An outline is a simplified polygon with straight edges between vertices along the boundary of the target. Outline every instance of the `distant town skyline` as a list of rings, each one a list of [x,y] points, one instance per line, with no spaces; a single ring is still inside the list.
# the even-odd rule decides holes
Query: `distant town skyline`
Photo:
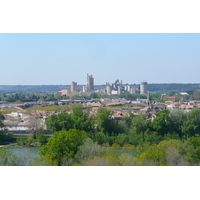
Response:
[[[113,82],[117,79],[122,80],[124,84],[139,84],[144,80],[150,84],[153,83],[200,83],[199,73],[200,74],[200,33],[177,33],[173,34],[153,33],[150,34],[146,33],[141,34],[135,33],[91,33],[87,34],[77,33],[76,34],[68,33],[54,34],[56,33],[38,34],[4,34],[0,33],[0,56],[1,76],[0,85],[69,85],[74,81],[79,85],[86,85],[87,81],[86,77],[88,73],[94,77],[94,85],[106,84],[106,82]]]

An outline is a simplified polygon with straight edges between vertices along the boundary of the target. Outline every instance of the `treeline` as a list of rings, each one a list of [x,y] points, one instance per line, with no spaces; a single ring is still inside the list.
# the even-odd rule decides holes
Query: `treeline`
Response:
[[[41,157],[35,160],[34,165],[85,165],[120,165],[124,166],[129,165],[135,166],[146,165],[153,165],[157,166],[164,165],[200,165],[200,109],[195,109],[187,113],[182,110],[174,110],[170,112],[169,110],[163,110],[157,113],[156,117],[153,121],[147,120],[145,115],[133,116],[130,111],[128,115],[120,120],[112,119],[112,111],[105,108],[100,108],[96,115],[89,115],[89,110],[87,111],[80,108],[73,108],[71,114],[63,112],[57,115],[51,115],[46,121],[47,128],[53,132],[53,136],[48,140],[43,135],[39,135],[43,145],[40,152]],[[111,151],[117,148],[123,148],[136,151],[134,157],[130,152],[119,154]],[[12,156],[3,152],[3,156]],[[0,153],[0,161],[1,159],[1,151]]]
[[[55,92],[14,92],[16,93],[1,92],[0,95],[0,101],[9,102],[17,102],[19,103],[35,101],[54,101],[56,105],[58,100],[67,99],[69,99],[73,97],[75,98],[94,99],[99,100],[97,99],[104,98],[122,98],[141,99],[146,99],[148,95],[144,94],[137,94],[123,93],[119,95],[111,95],[95,93],[96,92],[90,93],[70,94],[70,96],[65,95],[61,96]],[[151,95],[151,100],[156,101],[166,101],[169,99],[165,99],[161,98],[163,93],[166,93],[166,95],[171,96],[176,96],[177,101],[181,100],[182,98],[187,101],[190,100],[200,100],[200,92],[199,90],[191,91],[187,91],[189,95],[184,95],[186,96],[180,95],[178,91],[177,93],[175,90],[167,90],[167,91],[160,93],[162,92],[152,92]]]
[[[182,110],[163,110],[157,113],[156,117],[153,121],[147,120],[145,115],[141,115],[135,116],[129,111],[128,115],[120,120],[113,119],[111,110],[104,108],[98,109],[97,115],[89,115],[89,112],[85,112],[80,108],[74,108],[70,114],[64,112],[57,115],[51,115],[46,121],[47,128],[53,132],[62,131],[67,131],[71,129],[75,129],[79,130],[86,131],[89,137],[101,145],[107,143],[111,146],[114,142],[120,145],[127,143],[134,145],[140,144],[144,142],[157,143],[165,139],[186,139],[193,136],[199,136],[200,130],[200,109],[195,109],[187,113]]]
[[[70,89],[71,86],[69,85],[0,85],[0,92],[40,92],[38,93],[45,92],[50,92],[59,91],[63,89]],[[152,92],[160,92],[165,93],[170,90],[173,90],[177,92],[184,91],[194,91],[199,89],[199,84],[189,83],[184,84],[182,83],[159,83],[161,84],[151,83],[153,84],[148,84],[148,90]],[[103,88],[105,88],[105,85],[95,85],[95,90]],[[84,86],[81,85],[77,85],[80,89]]]
[[[50,116],[46,121],[47,128],[53,131],[54,135],[47,144],[42,147],[41,154],[41,158],[37,162],[38,165],[44,164],[45,165],[131,165],[135,166],[140,165],[198,165],[200,161],[200,139],[199,135],[200,131],[200,109],[195,109],[188,113],[186,113],[182,110],[175,110],[170,112],[166,110],[161,111],[156,114],[156,118],[152,121],[146,119],[145,115],[134,116],[129,113],[129,116],[125,117],[121,120],[116,120],[112,119],[112,112],[105,108],[100,108],[96,116],[91,116],[80,108],[74,108],[71,114],[65,113]],[[122,154],[109,154],[108,149],[120,147],[132,149],[135,149],[136,155],[134,157],[128,153]]]
[[[23,93],[28,92],[34,92],[39,93],[48,92],[59,91],[63,89],[70,89],[70,85],[0,85],[0,92],[8,92],[12,93],[21,92]]]
[[[57,95],[53,93],[45,92],[35,93],[37,92],[21,92],[11,93],[4,92],[0,93],[0,101],[9,102],[20,102],[18,103],[34,101],[36,102],[39,101],[55,101],[63,99],[66,99],[70,97],[65,96],[67,95],[63,96]]]
[[[199,84],[195,84],[189,83],[185,84],[177,83],[166,83],[164,84],[148,84],[148,90],[152,92],[157,92],[166,93],[170,90],[174,90],[176,92],[182,92],[180,91],[184,92],[191,91],[195,92],[193,91],[199,90]]]

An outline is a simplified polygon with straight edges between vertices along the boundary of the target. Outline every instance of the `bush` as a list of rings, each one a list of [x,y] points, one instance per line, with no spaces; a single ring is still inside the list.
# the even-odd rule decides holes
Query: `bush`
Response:
[[[48,138],[44,132],[37,132],[36,135],[36,140],[43,145],[44,144],[45,144],[49,141],[47,140]]]
[[[13,137],[13,133],[10,132],[6,133],[0,132],[0,143],[2,144],[6,144],[11,142],[15,142],[15,138]]]
[[[114,148],[120,148],[120,145],[116,143],[115,143],[111,146]]]
[[[79,150],[75,156],[76,160],[80,162],[83,160],[87,159],[90,156],[96,156],[100,154],[101,149],[100,145],[97,144],[97,142],[93,142],[93,140],[89,138],[85,138],[83,141],[83,143],[79,148]]]
[[[25,157],[20,157],[13,154],[12,151],[4,149],[0,149],[0,166],[22,166],[27,165],[27,159],[23,158]]]

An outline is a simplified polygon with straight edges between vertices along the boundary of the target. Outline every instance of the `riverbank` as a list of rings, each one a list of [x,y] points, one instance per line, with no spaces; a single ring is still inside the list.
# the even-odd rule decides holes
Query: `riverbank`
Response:
[[[24,144],[12,143],[4,145],[0,145],[0,148],[25,148],[25,147],[29,148],[34,147],[32,148],[37,147],[41,147],[42,145],[38,142],[34,142],[29,144]]]

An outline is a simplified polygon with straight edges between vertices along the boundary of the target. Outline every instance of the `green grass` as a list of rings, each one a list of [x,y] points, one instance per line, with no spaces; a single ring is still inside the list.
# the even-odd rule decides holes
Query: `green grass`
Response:
[[[119,105],[109,105],[105,107],[116,108],[122,108],[126,106],[121,104]]]
[[[52,106],[40,107],[33,107],[29,109],[30,111],[35,110],[51,111],[53,111],[66,110],[70,110],[70,107],[68,106],[63,106],[56,105]]]
[[[55,105],[51,106],[39,107],[33,107],[27,110],[30,110],[28,111],[36,110],[51,111],[61,111],[70,110],[74,108],[81,108],[82,106],[82,104],[78,103],[76,103],[69,106],[67,105]]]
[[[16,110],[0,110],[0,111],[3,115],[8,114],[10,114],[12,112],[16,112]]]

